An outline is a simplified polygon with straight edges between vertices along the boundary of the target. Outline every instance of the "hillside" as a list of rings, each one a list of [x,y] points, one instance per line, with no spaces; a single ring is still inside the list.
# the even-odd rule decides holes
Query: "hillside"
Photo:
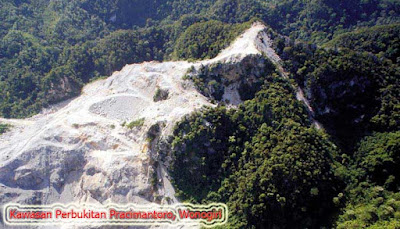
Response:
[[[346,48],[357,51],[362,52],[369,52],[374,54],[381,58],[386,58],[391,60],[395,63],[400,63],[400,61],[398,58],[400,55],[400,44],[399,40],[400,32],[400,24],[390,24],[392,25],[379,26],[375,26],[366,28],[362,28],[353,32],[350,32],[339,35],[324,45],[324,47],[333,48]]]
[[[127,65],[120,71],[115,72],[109,78],[92,82],[85,87],[79,97],[58,104],[29,119],[21,120],[1,119],[2,122],[13,124],[13,128],[0,136],[0,181],[1,205],[11,202],[40,205],[56,203],[103,203],[111,201],[115,203],[158,203],[171,204],[177,202],[174,189],[171,185],[166,170],[169,161],[158,147],[171,134],[175,124],[186,115],[200,109],[204,106],[215,107],[208,99],[199,93],[191,82],[182,78],[191,69],[199,69],[203,66],[211,66],[218,64],[225,66],[233,66],[237,69],[244,69],[246,58],[253,57],[254,64],[263,62],[261,51],[255,47],[263,42],[259,36],[266,28],[261,24],[254,24],[228,48],[212,59],[190,63],[185,61],[173,62],[146,62],[139,64]],[[168,91],[168,95],[159,101],[153,100],[158,90]]]
[[[4,89],[0,91],[0,115],[7,118],[26,117],[33,115],[48,105],[78,95],[82,87],[93,79],[107,76],[127,64],[153,60],[162,60],[174,58],[195,59],[213,57],[244,29],[249,27],[238,25],[255,18],[262,21],[280,33],[295,39],[309,40],[321,43],[330,39],[334,34],[344,32],[358,27],[393,23],[399,20],[399,2],[390,0],[368,1],[341,1],[337,4],[328,0],[318,1],[265,1],[253,0],[239,1],[235,0],[223,1],[192,1],[174,0],[162,1],[124,0],[106,1],[102,0],[88,1],[39,0],[34,2],[6,0],[1,2],[0,18],[3,23],[0,28],[0,87]]]
[[[180,202],[205,204],[217,202],[224,203],[229,207],[229,219],[226,228],[400,228],[400,214],[400,49],[399,44],[400,2],[395,0],[307,1],[299,0],[269,1],[253,0],[219,0],[215,1],[173,0],[158,1],[98,0],[5,0],[0,2],[0,139],[0,206],[12,202],[28,204],[48,205],[54,203],[155,203],[167,205]]]

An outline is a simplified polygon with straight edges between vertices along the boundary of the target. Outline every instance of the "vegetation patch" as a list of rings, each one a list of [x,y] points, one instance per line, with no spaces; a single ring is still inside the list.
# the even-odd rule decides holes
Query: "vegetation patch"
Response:
[[[376,54],[381,58],[386,58],[391,60],[395,63],[400,64],[400,43],[398,38],[400,37],[400,24],[393,24],[391,25],[375,26],[367,28],[360,29],[356,31],[352,32],[348,32],[337,36],[333,39],[324,45],[324,47],[331,48],[347,48],[353,50],[362,52],[365,51],[370,52]]]
[[[7,130],[8,132],[8,130],[11,126],[7,124],[1,124],[0,122],[0,134],[2,134],[6,132]]]
[[[211,20],[209,21],[196,23],[187,28],[185,32],[180,36],[176,42],[175,48],[173,54],[174,59],[185,59],[189,60],[208,59],[215,57],[219,52],[221,50],[226,47],[238,36],[246,29],[250,27],[251,23],[237,24],[231,25],[219,21]]]
[[[146,118],[141,118],[136,120],[135,120],[128,123],[126,125],[127,128],[132,129],[135,127],[142,127],[144,125],[145,119]]]
[[[366,227],[377,228],[396,228],[400,226],[400,188],[398,174],[399,174],[400,152],[400,131],[387,133],[376,133],[363,139],[360,143],[355,155],[355,161],[349,164],[350,169],[344,176],[349,184],[347,188],[348,200],[338,218],[338,228]]]
[[[169,93],[169,91],[165,89],[160,89],[158,86],[153,97],[153,101],[156,102],[157,102],[168,99]]]
[[[147,132],[147,138],[146,138],[148,142],[152,142],[153,141],[159,136],[161,131],[162,125],[165,125],[161,122],[159,122],[157,123],[152,125]]]

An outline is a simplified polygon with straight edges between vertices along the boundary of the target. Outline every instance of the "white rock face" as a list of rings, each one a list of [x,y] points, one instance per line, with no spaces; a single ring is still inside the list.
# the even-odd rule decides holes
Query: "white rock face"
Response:
[[[12,130],[0,136],[0,205],[11,202],[28,204],[77,203],[87,202],[104,204],[109,203],[136,203],[143,204],[155,201],[155,196],[168,197],[175,203],[174,191],[170,183],[164,166],[159,166],[157,171],[153,171],[150,148],[146,134],[151,126],[160,122],[164,124],[160,134],[166,136],[170,134],[175,123],[184,116],[204,106],[213,106],[205,97],[195,90],[192,84],[182,78],[190,68],[217,63],[238,63],[249,55],[264,53],[276,63],[280,60],[271,47],[264,25],[256,23],[242,35],[230,46],[214,59],[191,63],[183,61],[177,62],[150,62],[128,65],[108,78],[94,82],[86,86],[79,97],[59,104],[30,119],[20,120],[12,120],[0,119],[0,122],[10,123],[14,126]],[[232,101],[235,105],[241,103],[236,84],[226,87],[224,98]],[[169,97],[165,100],[154,102],[153,97],[158,87],[169,91]],[[144,118],[143,126],[130,129],[120,124]],[[156,191],[151,183],[151,179],[154,172],[158,173],[158,180],[161,187]]]

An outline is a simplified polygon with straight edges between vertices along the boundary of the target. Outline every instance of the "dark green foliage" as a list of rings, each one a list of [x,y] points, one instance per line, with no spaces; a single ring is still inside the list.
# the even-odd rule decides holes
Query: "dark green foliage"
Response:
[[[332,157],[335,153],[335,149],[326,137],[313,128],[307,128],[291,120],[286,120],[281,125],[279,131],[265,124],[261,126],[249,145],[245,149],[239,162],[239,168],[228,180],[221,189],[227,191],[225,198],[229,200],[230,209],[234,209],[238,214],[232,217],[240,225],[245,226],[253,223],[257,228],[265,226],[270,229],[276,226],[288,228],[299,228],[312,227],[312,225],[323,225],[327,223],[328,218],[322,219],[316,216],[329,215],[329,209],[333,208],[332,199],[337,193],[338,184],[334,177],[332,168],[333,164]]]
[[[355,190],[353,190],[353,195],[354,199],[358,199],[358,201],[353,201],[346,206],[343,210],[343,214],[338,217],[337,228],[343,229],[352,228],[400,228],[400,193],[390,192],[379,186],[374,186],[370,187],[368,183],[363,183]]]
[[[398,56],[396,49],[397,45],[396,26],[387,26],[357,33],[354,38],[349,33],[337,38],[344,40],[339,46],[325,45],[332,50],[319,49],[314,44],[295,44],[282,37],[275,35],[275,45],[292,77],[303,88],[315,111],[315,117],[323,123],[345,154],[340,157],[336,156],[337,148],[328,140],[328,136],[310,128],[305,114],[298,113],[302,108],[297,107],[290,111],[286,110],[293,106],[283,103],[285,97],[272,97],[278,92],[270,89],[277,84],[269,85],[268,93],[264,89],[258,92],[254,99],[250,96],[243,99],[251,99],[236,110],[227,111],[223,108],[209,109],[188,118],[180,124],[175,133],[173,154],[176,160],[172,172],[179,196],[183,199],[197,202],[225,201],[232,212],[230,226],[240,228],[256,227],[301,228],[328,225],[334,221],[331,214],[335,207],[345,207],[335,223],[338,227],[359,226],[393,227],[399,215],[391,205],[394,192],[398,192],[397,169],[397,137],[393,134],[383,133],[378,136],[367,137],[355,151],[359,140],[373,131],[398,131],[400,112],[399,68],[396,64]],[[207,69],[188,76],[202,92],[208,90],[208,82],[214,80],[217,86],[224,85],[223,77]],[[379,209],[371,207],[372,191],[375,185],[383,185],[383,204]],[[312,39],[324,40],[330,32],[339,28],[314,25],[313,29],[326,31],[322,33],[314,33]],[[313,20],[325,14],[322,10],[306,20]],[[238,4],[231,4],[226,10],[233,12],[238,9]],[[346,182],[348,188],[344,189],[337,175]],[[280,110],[259,115],[260,110]],[[335,19],[325,18],[326,22],[335,24]],[[295,37],[307,35],[303,29]],[[281,118],[285,114],[295,114],[289,118]],[[335,158],[348,167],[336,163]],[[264,104],[277,106],[263,108]],[[358,209],[355,214],[350,211],[354,208]],[[263,101],[261,94],[269,99]],[[181,171],[182,166],[189,171]],[[377,17],[369,12],[371,18]],[[346,17],[345,13],[337,17]],[[217,98],[211,92],[210,97]],[[348,5],[357,3],[342,3]]]
[[[314,41],[319,43],[330,39],[333,34],[343,32],[359,26],[368,26],[386,24],[400,21],[399,10],[400,2],[391,0],[369,0],[365,1],[357,0],[341,0],[337,1],[327,0],[314,1],[294,0],[269,1],[255,0],[244,0],[240,1],[236,0],[218,0],[210,10],[212,18],[232,23],[246,21],[252,18],[259,18],[276,30],[285,35],[295,38]]]
[[[400,192],[399,179],[400,169],[399,171],[400,155],[399,147],[400,141],[400,131],[395,132],[376,133],[363,139],[360,143],[358,148],[354,156],[355,159],[350,168],[347,176],[349,180],[347,189],[348,201],[337,221],[338,228],[362,228],[366,227],[381,228],[398,228],[400,225]]]
[[[268,58],[264,56],[258,62],[256,57],[251,56],[246,58],[241,62],[244,66],[245,70],[241,75],[240,80],[240,85],[238,90],[240,97],[243,101],[248,100],[254,98],[255,94],[261,89],[264,84],[270,80],[274,81],[275,80],[280,77],[280,74],[276,67]]]
[[[268,6],[262,5],[263,1],[255,0],[239,0],[241,1],[235,0],[218,0],[209,10],[211,17],[222,21],[230,23],[245,22],[250,20],[254,18],[261,18],[262,16],[266,16]]]
[[[359,53],[346,49],[340,51],[317,49],[310,45],[297,44],[285,47],[281,53],[285,61],[285,66],[293,73],[292,75],[299,85],[305,89],[307,96],[315,110],[316,118],[325,124],[329,131],[343,141],[343,145],[352,146],[366,131],[391,131],[399,128],[400,102],[400,81],[400,68],[387,59],[379,59],[370,53]]]
[[[153,97],[153,101],[156,102],[160,101],[165,100],[167,99],[169,95],[169,91],[165,89],[163,89],[157,88],[155,93]]]
[[[378,26],[367,28],[361,29],[354,32],[345,33],[340,35],[336,37],[323,46],[334,48],[348,48],[353,50],[362,52],[365,51],[373,53],[378,55],[378,57],[383,57],[391,60],[395,63],[400,63],[400,24],[392,24],[394,25]]]
[[[376,133],[363,139],[361,142],[359,147],[355,154],[355,161],[357,168],[361,169],[363,178],[377,185],[383,186],[387,189],[393,191],[400,191],[400,131],[389,133]]]
[[[400,97],[399,67],[396,62],[399,57],[397,50],[398,42],[398,25],[375,27],[341,35],[324,46],[327,50],[320,49],[310,44],[295,44],[278,36],[275,41],[275,45],[285,61],[285,66],[299,85],[303,87],[315,111],[315,117],[320,120],[332,135],[344,153],[341,157],[341,162],[348,168],[339,166],[336,172],[347,184],[345,191],[333,199],[334,204],[343,207],[335,224],[339,228],[399,228],[400,211],[396,204],[399,200],[399,154],[398,150],[400,141],[399,137]]]
[[[266,87],[257,93],[254,99],[247,101],[236,110],[227,110],[223,107],[213,108],[208,108],[187,118],[178,124],[174,132],[175,137],[172,144],[174,161],[171,173],[180,198],[187,200],[199,202],[220,201],[227,203],[231,212],[230,226],[235,228],[246,227],[272,227],[276,225],[287,227],[301,227],[326,224],[317,215],[326,214],[332,209],[332,199],[340,186],[333,174],[334,167],[335,148],[325,135],[311,127],[305,110],[302,104],[295,99],[294,92],[288,83],[278,79],[267,81]]]
[[[94,79],[106,76],[128,64],[151,60],[161,60],[170,56],[174,49],[175,42],[190,25],[199,21],[201,17],[187,15],[180,18],[184,13],[180,12],[171,24],[160,25],[160,19],[170,20],[169,13],[185,6],[190,6],[185,13],[200,12],[201,7],[207,7],[207,2],[191,6],[193,2],[185,1],[105,1],[101,0],[91,1],[55,1],[41,0],[34,3],[14,1],[1,1],[0,17],[2,21],[0,36],[0,89],[0,115],[4,117],[25,117],[35,114],[44,106],[79,94],[82,86]],[[215,39],[209,44],[214,47],[216,53],[234,38],[238,30],[225,30],[227,38],[222,40]]]
[[[172,174],[174,178],[175,183],[179,189],[178,193],[181,198],[198,202],[206,198],[210,191],[217,191],[222,180],[223,169],[221,166],[229,155],[227,150],[228,144],[229,132],[235,125],[226,112],[225,108],[221,107],[216,109],[206,109],[201,113],[192,115],[177,125],[174,131],[175,138],[172,143],[174,150],[174,162]]]
[[[152,125],[147,132],[146,137],[147,137],[147,141],[151,142],[157,138],[160,134],[161,128],[164,127],[162,122],[158,122],[158,123]]]
[[[179,38],[176,43],[175,49],[173,55],[177,59],[188,59],[192,60],[201,59],[205,59],[214,57],[218,54],[221,49],[225,48],[225,46],[247,28],[251,25],[249,23],[245,24],[237,24],[233,25],[227,24],[217,21],[211,20],[212,21],[202,22],[196,23],[189,27]]]
[[[100,75],[109,75],[114,71],[121,68],[126,64],[134,63],[152,60],[162,60],[163,56],[163,45],[167,38],[164,30],[153,28],[149,29],[135,30],[119,30],[114,32],[97,43],[92,52],[94,57],[94,66],[95,74]]]
[[[0,122],[0,135],[6,132],[10,127],[10,126],[6,124],[1,124]]]
[[[399,2],[391,0],[361,1],[301,1],[287,0],[283,1],[237,0],[220,1],[169,0],[163,1],[93,0],[51,1],[47,0],[27,1],[3,0],[0,5],[0,87],[0,115],[6,117],[25,117],[36,113],[44,106],[79,94],[81,87],[91,79],[109,75],[126,64],[144,61],[177,58],[196,59],[213,57],[245,28],[249,24],[239,24],[252,20],[259,19],[285,35],[320,42],[329,40],[333,34],[359,27],[399,22]],[[392,56],[398,54],[396,42],[392,42],[388,47],[383,47],[385,56],[397,62]],[[374,51],[380,51],[387,40],[382,36],[383,43],[379,43],[377,48],[372,45],[356,45]],[[389,36],[396,36],[395,30],[389,29]]]

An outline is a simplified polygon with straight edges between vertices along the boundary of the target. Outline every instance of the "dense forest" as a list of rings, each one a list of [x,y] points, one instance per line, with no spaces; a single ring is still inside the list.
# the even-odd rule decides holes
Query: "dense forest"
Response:
[[[271,69],[262,79],[264,83],[258,92],[238,107],[229,109],[222,105],[215,108],[206,108],[185,118],[176,126],[171,144],[174,161],[171,171],[178,197],[186,201],[202,203],[221,202],[227,203],[232,213],[229,223],[230,228],[307,228],[326,227],[349,228],[396,228],[400,226],[400,203],[399,168],[400,159],[399,116],[400,99],[399,67],[389,59],[379,58],[369,51],[357,52],[344,48],[321,49],[309,44],[288,42],[284,44],[280,37],[275,38],[276,47],[283,43],[281,54],[293,80],[284,80]],[[303,87],[315,111],[315,118],[323,124],[325,130],[318,130],[313,126],[303,104],[296,100],[293,82]],[[196,84],[198,78],[192,78]]]
[[[253,99],[247,101],[236,109],[227,110],[224,106],[213,109],[208,108],[187,118],[177,125],[174,139],[172,143],[174,160],[172,172],[176,186],[179,188],[178,197],[194,202],[225,202],[233,213],[229,221],[230,226],[240,228],[254,226],[258,228],[265,227],[269,228],[278,227],[290,228],[296,225],[303,228],[318,225],[325,225],[333,205],[332,199],[338,195],[342,185],[335,171],[341,168],[336,147],[325,133],[312,127],[306,111],[302,103],[296,100],[294,91],[288,82],[277,77],[271,77]]]
[[[206,107],[180,121],[176,126],[170,142],[170,153],[174,159],[170,171],[179,200],[196,203],[225,202],[230,210],[228,228],[400,228],[400,25],[400,2],[396,0],[282,0],[219,0],[215,1],[173,0],[156,1],[98,0],[2,0],[0,6],[0,117],[19,118],[32,116],[48,105],[78,95],[84,85],[96,79],[108,76],[128,64],[152,60],[162,61],[183,59],[191,61],[213,57],[256,20],[269,26],[275,49],[282,59],[290,79],[283,79],[266,59],[268,69],[257,84],[241,90],[242,104],[235,108],[228,108],[221,102],[214,108]],[[217,76],[209,79],[200,75],[187,76],[201,92],[212,100],[220,100],[223,80]],[[315,111],[314,118],[324,125],[321,131],[315,128],[304,105],[295,98],[295,86],[301,86]],[[138,120],[126,126],[142,125],[144,120]],[[0,134],[7,130],[8,126],[0,124]],[[162,99],[162,90],[153,100]],[[210,86],[215,93],[210,93]]]
[[[338,1],[325,0],[319,1],[287,0],[283,1],[237,0],[200,1],[188,0],[145,1],[139,0],[132,1],[122,0],[107,1],[101,0],[76,0],[68,1],[58,0],[54,1],[46,0],[31,1],[25,0],[5,0],[0,2],[0,77],[0,115],[4,117],[26,117],[35,114],[43,107],[67,98],[78,95],[83,85],[95,78],[108,76],[126,64],[135,63],[150,60],[181,59],[197,59],[213,57],[247,26],[239,24],[248,22],[252,19],[261,20],[280,33],[289,37],[321,43],[328,41],[336,34],[354,30],[359,27],[394,23],[400,21],[399,11],[400,3],[395,0],[366,0]]]

